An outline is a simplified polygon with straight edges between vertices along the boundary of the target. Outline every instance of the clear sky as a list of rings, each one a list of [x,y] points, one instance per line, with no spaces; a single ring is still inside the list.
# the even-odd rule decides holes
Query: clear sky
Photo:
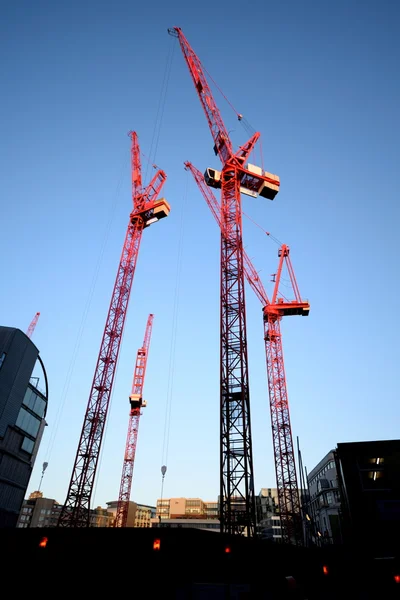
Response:
[[[143,153],[169,174],[164,193],[171,205],[171,216],[144,232],[98,472],[93,505],[102,505],[118,496],[129,409],[128,400],[137,348],[141,345],[148,313],[155,315],[145,388],[148,405],[141,418],[132,492],[133,500],[154,505],[161,492],[161,464],[168,464],[163,497],[182,496],[215,500],[219,492],[219,236],[216,224],[183,162],[190,159],[199,169],[218,167],[208,126],[177,42],[167,34],[167,27],[180,26],[210,74],[236,109],[262,134],[264,167],[281,176],[281,191],[274,202],[243,197],[243,209],[264,228],[289,245],[300,289],[312,305],[308,319],[288,318],[281,323],[294,439],[299,436],[305,466],[310,470],[338,442],[397,438],[399,434],[398,365],[399,316],[394,309],[399,292],[398,264],[399,65],[399,5],[393,1],[312,1],[191,3],[180,1],[140,3],[124,1],[3,1],[0,16],[1,78],[0,114],[1,224],[1,324],[26,329],[36,310],[42,312],[34,337],[47,369],[50,386],[48,423],[27,493],[38,488],[43,460],[50,462],[41,486],[45,496],[65,500],[130,209],[129,130],[137,131]],[[260,301],[247,289],[247,308],[255,487],[275,487]],[[268,289],[277,263],[277,246],[247,219],[244,224],[245,245]],[[235,146],[246,141],[246,132],[217,89],[215,97]],[[166,414],[170,412],[169,434],[164,438]],[[143,156],[143,171],[152,174]]]

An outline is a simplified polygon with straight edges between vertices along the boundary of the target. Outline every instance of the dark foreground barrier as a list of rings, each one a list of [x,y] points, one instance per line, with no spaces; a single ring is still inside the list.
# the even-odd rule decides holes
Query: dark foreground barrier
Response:
[[[193,529],[95,529],[6,529],[0,530],[2,584],[18,596],[24,593],[44,598],[50,597],[91,598],[95,595],[108,596],[113,599],[123,594],[130,598],[156,598],[184,600],[244,600],[256,598],[260,600],[294,599],[311,600],[324,599],[383,600],[400,597],[400,568],[396,557],[372,557],[347,548],[304,549]]]

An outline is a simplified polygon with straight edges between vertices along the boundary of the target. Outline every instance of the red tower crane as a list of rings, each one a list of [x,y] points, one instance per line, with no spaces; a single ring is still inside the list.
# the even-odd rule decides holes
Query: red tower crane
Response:
[[[37,312],[31,322],[26,333],[26,334],[30,339],[32,336],[38,321],[40,314],[40,312]]]
[[[141,414],[141,409],[148,404],[143,398],[143,390],[150,342],[154,315],[150,314],[148,318],[142,347],[138,349],[136,361],[131,395],[129,396],[130,406],[129,421],[119,495],[115,522],[114,527],[126,527],[133,475],[139,424]]]
[[[130,132],[131,142],[132,192],[133,208],[129,218],[127,230],[102,339],[74,465],[66,500],[57,525],[63,527],[88,527],[90,520],[90,504],[102,441],[126,316],[143,230],[154,222],[168,216],[170,207],[164,198],[158,198],[166,179],[165,171],[158,170],[146,188],[142,186],[140,150],[136,132]]]
[[[283,243],[279,250],[279,262],[277,272],[274,276],[275,284],[271,302],[248,254],[243,250],[245,276],[253,290],[263,305],[264,334],[269,392],[273,444],[279,506],[284,540],[289,543],[302,544],[302,533],[300,519],[300,502],[298,488],[286,381],[280,329],[281,317],[288,315],[297,315],[308,316],[310,307],[308,301],[302,301],[289,254],[289,247]],[[190,170],[223,235],[225,231],[222,226],[220,206],[212,191],[206,184],[203,174],[189,162],[185,162],[185,168]],[[288,301],[280,292],[280,286],[284,264],[286,268],[295,298]]]
[[[223,164],[221,172],[208,168],[205,177],[208,185],[221,189],[221,223],[222,227],[220,264],[221,276],[220,303],[220,512],[221,533],[244,533],[251,537],[256,535],[256,520],[251,432],[248,366],[243,258],[241,192],[254,197],[260,195],[273,200],[279,188],[279,178],[254,165],[245,164],[260,136],[257,132],[235,152],[225,126],[206,79],[202,64],[178,26],[168,30],[171,35],[177,37],[196,90],[207,119],[214,143],[214,151]]]

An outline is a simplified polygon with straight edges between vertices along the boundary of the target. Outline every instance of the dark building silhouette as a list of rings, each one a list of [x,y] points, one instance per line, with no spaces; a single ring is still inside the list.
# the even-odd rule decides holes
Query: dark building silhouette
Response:
[[[48,390],[46,373],[37,348],[29,338],[19,329],[0,326],[0,527],[15,527],[30,478],[46,422]],[[31,376],[38,361],[42,368],[44,390],[39,389],[39,378]]]
[[[340,491],[343,528],[343,537],[345,542],[371,551],[374,556],[393,555],[398,553],[400,535],[400,440],[380,440],[350,443],[339,443],[335,452],[338,481]]]

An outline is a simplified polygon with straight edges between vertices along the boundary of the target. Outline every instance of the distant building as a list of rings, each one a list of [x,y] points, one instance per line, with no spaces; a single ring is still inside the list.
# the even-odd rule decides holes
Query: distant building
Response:
[[[152,527],[171,528],[181,528],[200,529],[220,532],[220,523],[218,519],[189,518],[178,518],[176,519],[162,519],[161,522],[157,519],[152,519]]]
[[[151,527],[151,520],[155,518],[156,514],[156,507],[142,504],[130,501],[128,507],[127,522],[126,527]],[[108,510],[113,516],[113,521],[115,520],[117,511],[118,501],[111,501],[106,503]]]
[[[52,499],[44,498],[42,492],[34,491],[36,492],[31,493],[28,499],[23,501],[22,507],[18,518],[17,527],[19,528],[42,527],[56,527],[62,506],[59,503]]]
[[[187,498],[179,497],[181,498],[159,499],[157,501],[156,517],[160,519],[193,518],[218,519],[218,503],[214,501],[208,502],[204,501],[199,498]]]
[[[318,542],[317,537],[322,538],[323,543],[341,543],[340,507],[341,507],[335,458],[335,451],[331,450],[326,455],[311,471],[308,475],[309,497],[309,501],[307,509],[310,519],[310,523],[314,523],[314,531],[309,532],[310,537],[316,544]]]
[[[43,363],[39,355],[39,351],[30,339],[19,329],[7,327],[0,327],[0,527],[15,527],[29,482],[46,423],[45,418],[47,410],[48,393],[47,378]],[[42,367],[44,391],[39,388],[39,378],[31,376],[37,363]]]
[[[257,530],[258,537],[276,542],[282,542],[283,539],[279,506],[278,488],[261,488],[256,500]],[[300,499],[304,498],[305,490],[298,489]]]
[[[152,522],[152,526],[192,528],[216,530],[220,530],[219,513],[219,509],[217,501],[204,501],[199,498],[182,498],[158,499],[157,503],[156,517]]]
[[[42,492],[36,491],[31,493],[28,499],[24,501],[18,519],[17,528],[49,527],[56,527],[63,506],[53,499],[44,498]],[[111,527],[113,520],[113,514],[100,506],[95,509],[91,509],[90,514],[90,527]]]

